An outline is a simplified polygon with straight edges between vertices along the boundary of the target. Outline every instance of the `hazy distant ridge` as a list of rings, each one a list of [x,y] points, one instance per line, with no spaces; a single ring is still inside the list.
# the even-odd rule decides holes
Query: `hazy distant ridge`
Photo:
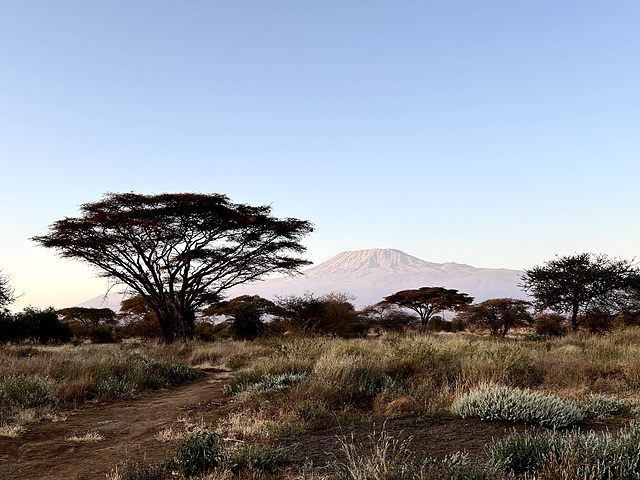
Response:
[[[380,301],[383,297],[403,289],[418,288],[424,286],[440,286],[457,289],[474,297],[476,302],[492,298],[512,297],[526,299],[527,297],[518,287],[522,271],[507,269],[477,268],[468,265],[449,262],[443,264],[428,262],[395,249],[367,249],[343,252],[318,265],[305,270],[303,275],[290,277],[279,277],[251,284],[234,287],[225,294],[229,298],[245,294],[256,294],[272,300],[275,296],[299,295],[309,291],[318,295],[333,292],[345,292],[356,296],[355,304],[359,307]],[[103,295],[80,304],[86,307],[106,307],[118,309],[122,294],[109,294],[106,303]]]
[[[527,299],[526,294],[517,286],[523,272],[518,270],[504,269],[476,268],[468,265],[449,262],[443,264],[428,262],[395,249],[366,249],[343,252],[316,266],[306,270],[302,276],[276,278],[253,284],[233,288],[227,294],[232,297],[243,294],[257,294],[267,298],[294,294],[298,295],[308,291],[319,295],[331,292],[344,292],[356,295],[356,306],[362,306],[380,301],[384,297],[399,290],[427,286],[443,286],[447,288],[454,288],[475,297],[477,302],[492,298],[510,297]]]

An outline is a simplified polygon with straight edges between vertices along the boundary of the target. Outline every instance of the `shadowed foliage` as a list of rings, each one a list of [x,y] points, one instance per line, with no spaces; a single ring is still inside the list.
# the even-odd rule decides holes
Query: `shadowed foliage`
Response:
[[[3,274],[0,268],[0,311],[15,301],[16,297],[14,288],[10,286],[9,281],[10,280],[8,276]]]
[[[490,299],[475,305],[465,307],[459,315],[460,318],[469,324],[481,328],[488,329],[492,335],[500,336],[504,337],[510,329],[519,326],[529,325],[533,320],[532,316],[527,310],[529,303],[523,300],[510,298],[500,298],[498,299]]]
[[[108,308],[97,308],[75,307],[71,307],[58,310],[56,313],[62,316],[62,321],[69,322],[77,321],[88,328],[95,328],[104,324],[116,324],[116,313],[112,310]]]
[[[232,332],[235,339],[246,340],[252,340],[266,332],[267,327],[263,320],[263,316],[274,313],[275,304],[269,300],[256,295],[243,295],[229,300],[217,303],[206,308],[202,311],[205,315],[218,316],[227,316],[233,319],[231,327]]]

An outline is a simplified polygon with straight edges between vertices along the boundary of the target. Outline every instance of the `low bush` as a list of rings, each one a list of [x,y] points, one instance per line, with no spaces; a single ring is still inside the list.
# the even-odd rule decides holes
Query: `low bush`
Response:
[[[584,479],[633,480],[640,479],[640,428],[635,424],[623,430],[616,436],[606,433],[602,434],[573,432],[562,434],[555,432],[540,434],[523,433],[512,435],[491,445],[489,449],[489,465],[507,474],[526,475],[526,478],[559,479],[575,480]]]
[[[635,418],[640,414],[640,406],[637,404],[628,400],[600,394],[591,394],[580,404],[585,413],[592,416],[598,420],[616,417]]]
[[[22,408],[30,408],[39,406],[48,403],[51,399],[50,389],[47,381],[39,377],[22,375],[9,375],[0,379],[0,405]]]
[[[99,326],[101,327],[92,328],[89,332],[89,337],[92,343],[116,343],[117,339],[113,331],[110,327],[106,326]]]
[[[479,418],[483,420],[502,420],[518,422],[557,428],[563,428],[580,422],[584,417],[584,412],[572,403],[541,393],[498,385],[490,385],[477,391],[469,393],[455,401],[451,409],[452,413],[463,418]]]
[[[225,451],[224,455],[223,466],[236,475],[244,471],[257,471],[264,472],[268,474],[275,474],[283,467],[290,463],[289,456],[289,451],[283,447],[276,447],[269,445],[258,445],[236,444]]]
[[[204,428],[189,435],[183,439],[178,448],[176,455],[177,468],[181,474],[188,478],[198,475],[207,474],[220,464],[223,459],[221,440],[220,436],[213,430],[209,428]]]
[[[119,480],[165,480],[170,473],[165,464],[152,465],[145,462],[140,462],[132,460],[126,460],[122,466],[121,471],[117,471],[117,473],[107,477],[108,479]]]
[[[292,387],[305,381],[307,377],[303,374],[288,373],[278,374],[269,374],[258,371],[251,371],[253,372],[242,373],[233,379],[225,388],[225,394],[232,396],[247,393],[271,390],[287,390],[292,388]]]

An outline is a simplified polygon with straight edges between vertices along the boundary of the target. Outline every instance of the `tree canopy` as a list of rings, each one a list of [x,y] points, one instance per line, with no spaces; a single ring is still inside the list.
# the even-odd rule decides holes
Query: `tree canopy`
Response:
[[[108,193],[100,201],[82,204],[80,217],[65,218],[52,224],[48,234],[32,238],[40,245],[54,249],[63,257],[79,259],[97,268],[101,275],[126,286],[145,300],[158,318],[165,341],[170,342],[181,336],[185,338],[193,325],[196,312],[204,305],[219,297],[222,292],[236,285],[260,279],[272,273],[292,273],[311,263],[297,256],[306,250],[299,241],[314,230],[309,222],[292,218],[280,219],[272,216],[270,207],[232,203],[225,195],[188,193],[149,195],[130,193]]]
[[[231,330],[235,339],[252,340],[266,332],[266,325],[263,320],[264,316],[273,313],[277,306],[271,301],[256,295],[243,295],[229,300],[219,302],[208,307],[203,310],[204,315],[220,316],[219,315],[227,316],[232,318]]]
[[[70,308],[59,309],[56,313],[62,316],[62,321],[78,321],[88,328],[95,328],[102,324],[111,324],[116,323],[117,319],[116,314],[112,309],[106,308],[68,307]]]
[[[640,282],[640,273],[636,265],[627,260],[613,259],[601,254],[582,253],[573,255],[562,256],[526,271],[522,276],[521,287],[533,296],[536,310],[541,311],[549,310],[570,315],[572,330],[577,330],[579,326],[579,316],[611,314],[621,311],[631,302]]]
[[[11,304],[16,300],[15,291],[13,287],[11,287],[10,282],[9,276],[3,274],[0,268],[0,310],[4,309]]]
[[[465,307],[457,317],[471,325],[489,330],[490,334],[504,337],[510,329],[518,326],[530,324],[533,320],[532,316],[527,310],[529,303],[521,299],[505,298],[498,298],[484,301],[478,304]]]
[[[393,305],[411,310],[418,314],[420,318],[421,329],[425,330],[428,323],[431,317],[436,314],[448,310],[455,310],[465,305],[469,305],[473,302],[473,298],[455,289],[447,289],[443,287],[422,287],[417,289],[403,290],[386,297],[379,303],[382,305]]]

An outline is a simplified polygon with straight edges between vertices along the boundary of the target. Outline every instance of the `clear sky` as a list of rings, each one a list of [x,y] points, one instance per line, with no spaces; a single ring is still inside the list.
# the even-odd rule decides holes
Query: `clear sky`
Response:
[[[22,296],[13,308],[73,305],[104,293],[107,285],[89,266],[61,259],[29,240],[60,218],[77,215],[79,204],[100,199],[105,192],[220,192],[235,202],[272,205],[275,216],[293,216],[314,222],[316,231],[305,240],[309,260],[319,263],[342,251],[378,247],[399,249],[427,261],[465,263],[479,267],[530,268],[560,255],[587,251],[631,260],[640,253],[640,30],[640,2],[575,0],[266,1],[162,0],[5,0],[0,7],[0,155],[3,181],[0,190],[0,266]]]

